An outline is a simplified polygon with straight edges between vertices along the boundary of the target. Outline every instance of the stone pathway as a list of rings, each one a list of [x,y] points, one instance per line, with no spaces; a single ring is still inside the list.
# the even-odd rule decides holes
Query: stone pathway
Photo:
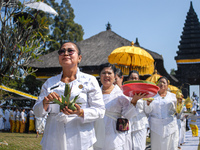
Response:
[[[199,134],[198,137],[192,137],[192,131],[190,130],[186,132],[185,140],[185,144],[184,144],[181,146],[181,150],[195,150],[200,150],[200,148],[198,149],[198,145],[200,144],[200,118],[198,119],[197,120],[197,125],[199,129],[198,134]],[[151,150],[151,146],[149,145],[148,144],[145,150]],[[198,111],[199,116],[200,115],[200,111]],[[190,118],[189,121],[190,123]],[[178,148],[176,149],[178,150]]]
[[[199,140],[200,140],[199,137],[192,137],[192,133],[190,129],[189,131],[186,132],[185,145],[184,143],[181,147],[181,150],[198,150]],[[200,132],[199,130],[199,134],[200,136]]]
[[[181,150],[196,150],[200,150],[200,149],[198,149],[198,145],[200,144],[200,119],[197,119],[197,125],[199,129],[198,133],[198,137],[192,137],[192,131],[190,130],[186,132],[185,142],[186,143],[181,146]],[[200,113],[198,110],[198,114],[200,115]],[[190,120],[189,121],[190,123]]]

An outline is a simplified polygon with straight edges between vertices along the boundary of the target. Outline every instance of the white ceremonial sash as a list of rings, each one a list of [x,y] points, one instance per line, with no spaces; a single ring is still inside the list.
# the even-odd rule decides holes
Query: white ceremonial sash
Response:
[[[116,112],[113,112],[107,111],[106,110],[105,115],[114,120],[116,121],[118,120],[116,119],[121,117],[121,114]],[[116,116],[117,116],[117,118],[113,117]]]

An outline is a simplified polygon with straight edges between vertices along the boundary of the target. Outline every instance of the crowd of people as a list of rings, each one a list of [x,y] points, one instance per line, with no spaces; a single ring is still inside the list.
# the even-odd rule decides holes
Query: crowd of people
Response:
[[[157,85],[160,89],[156,95],[151,99],[144,100],[146,93],[138,93],[130,97],[125,96],[121,88],[123,81],[123,76],[120,69],[116,69],[114,65],[107,63],[101,65],[99,74],[100,78],[100,87],[97,80],[94,76],[81,72],[78,66],[82,59],[81,50],[76,43],[68,42],[63,44],[58,52],[59,63],[62,67],[62,71],[60,74],[50,78],[43,84],[37,103],[36,103],[33,108],[35,116],[41,117],[48,114],[48,116],[43,138],[41,142],[43,149],[60,149],[64,150],[68,149],[73,150],[130,150],[144,150],[146,146],[146,135],[149,128],[150,133],[152,150],[172,150],[181,149],[180,145],[184,143],[185,126],[181,123],[189,116],[183,115],[184,107],[182,101],[184,95],[178,96],[170,92],[168,89],[168,79],[165,77],[161,77],[158,81]],[[57,104],[51,104],[55,99],[59,101],[64,93],[66,83],[68,83],[72,89],[70,97],[72,99],[78,95],[77,104],[73,105],[77,108],[74,110],[69,109],[67,106],[60,110],[60,106]],[[131,71],[128,76],[128,80],[139,80],[139,73],[136,71]],[[194,119],[198,117],[193,117]]]
[[[12,107],[8,105],[4,109],[2,104],[0,107],[0,131],[2,132],[21,133],[37,133],[37,136],[38,138],[39,134],[43,134],[46,122],[46,120],[47,116],[41,117],[36,117],[34,114],[32,109],[18,108],[20,107],[12,106]]]
[[[181,144],[184,144],[184,137],[186,129],[185,121],[188,116],[183,113],[185,109],[182,101],[184,96],[181,94],[173,94],[168,89],[168,79],[164,77],[159,78],[157,85],[159,89],[158,93],[151,99],[142,99],[148,94],[144,93],[136,93],[131,97],[125,96],[121,88],[124,80],[121,70],[114,67],[114,65],[108,63],[100,65],[99,77],[100,75],[100,85],[94,76],[81,72],[78,66],[82,59],[81,50],[76,43],[67,42],[63,44],[58,52],[59,63],[62,68],[62,72],[58,75],[49,78],[43,85],[37,101],[33,108],[33,112],[29,114],[31,119],[33,117],[32,113],[37,117],[42,118],[46,117],[46,124],[43,137],[41,143],[43,150],[53,150],[57,149],[64,150],[142,150],[146,149],[146,140],[147,132],[150,131],[151,145],[151,150],[174,150],[181,149]],[[61,97],[64,95],[66,82],[71,86],[70,97],[71,100],[78,95],[79,96],[75,105],[76,109],[72,110],[66,106],[62,109],[60,109],[60,105],[51,103],[56,100],[61,101]],[[132,70],[129,74],[127,80],[139,80],[139,72]],[[189,114],[194,124],[198,115],[194,111],[193,116]],[[15,132],[20,127],[15,124]],[[194,132],[194,136],[198,136],[196,132]],[[195,125],[190,128],[196,129]],[[34,129],[31,126],[29,128]]]

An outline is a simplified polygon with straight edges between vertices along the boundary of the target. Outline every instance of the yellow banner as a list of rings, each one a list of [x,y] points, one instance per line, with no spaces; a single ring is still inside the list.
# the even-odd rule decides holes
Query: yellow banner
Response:
[[[0,89],[4,90],[5,91],[11,92],[19,95],[30,99],[37,100],[38,98],[38,97],[25,93],[11,88],[5,87],[7,86],[0,85]]]

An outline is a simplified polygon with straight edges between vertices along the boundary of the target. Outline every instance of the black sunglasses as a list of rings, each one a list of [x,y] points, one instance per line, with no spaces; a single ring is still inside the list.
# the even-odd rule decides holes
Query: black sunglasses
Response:
[[[60,49],[58,52],[59,55],[63,55],[67,52],[66,51],[68,52],[68,55],[72,55],[77,51],[72,49],[68,48],[70,49]]]

